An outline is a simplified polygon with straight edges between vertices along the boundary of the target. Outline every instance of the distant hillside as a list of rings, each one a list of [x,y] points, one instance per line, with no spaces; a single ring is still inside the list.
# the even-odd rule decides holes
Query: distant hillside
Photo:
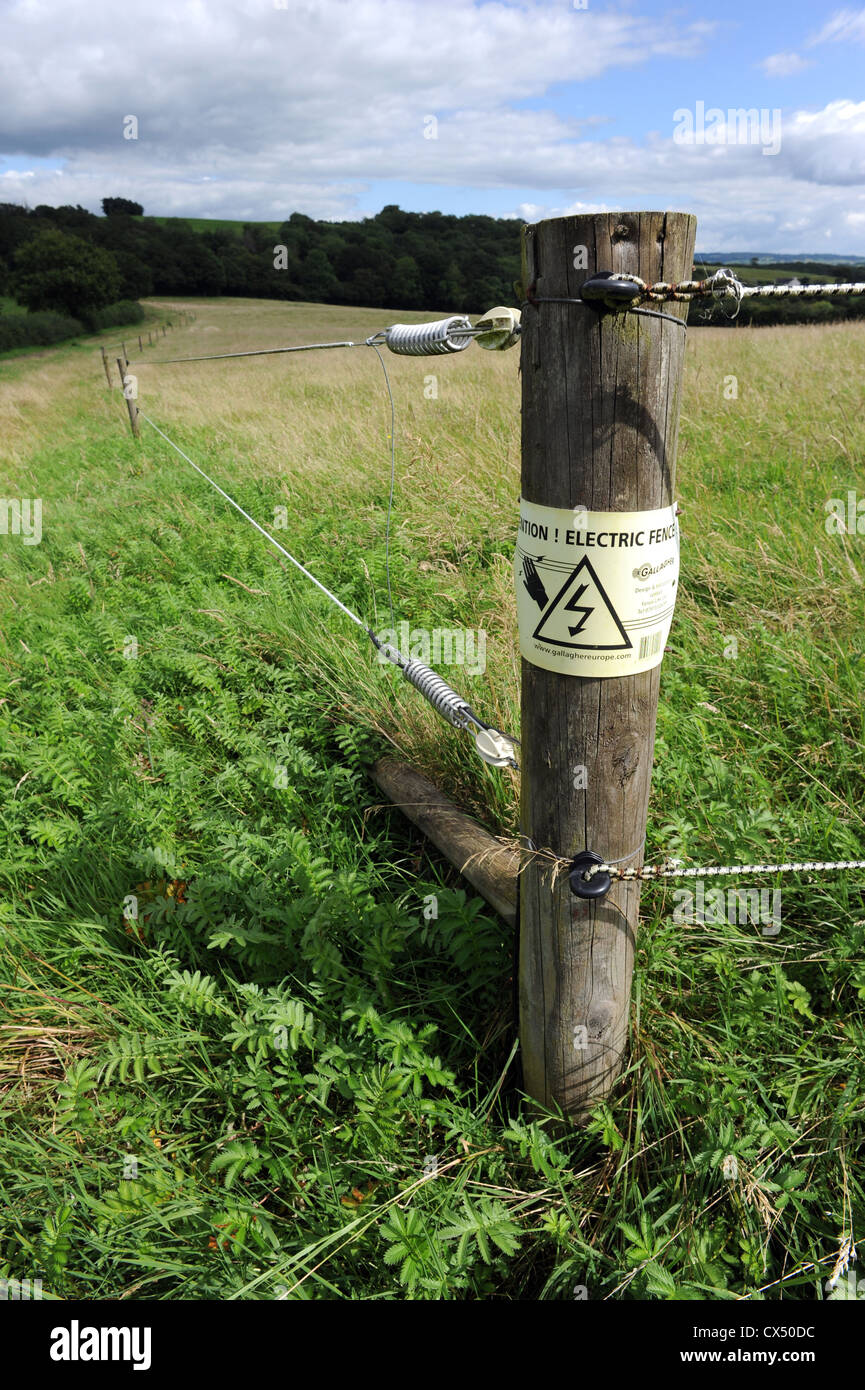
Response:
[[[865,265],[865,256],[828,254],[823,252],[810,254],[763,253],[751,252],[709,252],[697,251],[694,257],[707,262],[730,265],[742,265],[754,262],[775,265],[781,264],[798,265],[818,264],[822,266],[842,264],[856,264]]]
[[[227,232],[240,238],[246,226],[253,226],[276,236],[282,223],[278,220],[249,223],[235,219],[215,219],[188,217],[160,216],[148,216],[142,220],[162,226],[182,226],[199,233],[212,232]]]

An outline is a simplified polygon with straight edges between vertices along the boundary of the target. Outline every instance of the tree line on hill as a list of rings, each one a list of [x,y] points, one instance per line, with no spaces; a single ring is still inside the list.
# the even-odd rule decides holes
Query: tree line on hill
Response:
[[[62,315],[90,328],[135,320],[116,317],[115,304],[130,310],[135,301],[148,295],[253,297],[311,301],[367,307],[477,313],[498,303],[513,304],[518,297],[520,222],[481,215],[453,216],[438,212],[410,213],[390,204],[373,217],[353,222],[323,222],[295,211],[283,224],[247,223],[238,228],[199,230],[177,218],[166,223],[143,215],[142,205],[125,198],[104,198],[100,217],[79,206],[29,208],[0,203],[0,293],[11,295],[32,313]],[[864,299],[747,301],[741,305],[738,324],[820,321],[865,315]],[[855,268],[802,262],[800,267],[836,279],[856,278]],[[700,324],[707,309],[705,300],[692,308],[691,323]],[[794,266],[765,267],[787,277]],[[728,321],[715,309],[710,320],[721,325]]]
[[[246,223],[241,230],[219,229],[200,231],[178,219],[166,224],[141,215],[141,205],[122,199],[104,199],[102,218],[78,207],[0,205],[0,289],[33,308],[71,311],[91,308],[98,278],[104,283],[103,301],[152,295],[224,295],[315,301],[371,307],[479,311],[500,302],[512,302],[519,271],[519,220],[501,221],[485,216],[456,217],[439,213],[413,214],[392,206],[361,222],[318,222],[296,211],[282,224]],[[73,303],[74,290],[61,302],[57,265],[80,261],[88,304]]]

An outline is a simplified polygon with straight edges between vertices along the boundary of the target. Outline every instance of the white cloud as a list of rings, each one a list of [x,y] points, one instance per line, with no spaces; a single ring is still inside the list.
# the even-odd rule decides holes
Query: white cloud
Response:
[[[713,26],[615,13],[578,12],[532,0],[516,4],[438,0],[294,0],[282,11],[263,0],[240,0],[229,9],[195,3],[179,6],[172,0],[133,0],[109,7],[76,0],[50,10],[39,0],[15,0],[7,13],[0,74],[6,98],[0,125],[0,146],[35,153],[66,150],[79,144],[115,149],[124,113],[138,115],[143,138],[160,147],[253,150],[279,143],[282,132],[306,150],[351,136],[354,141],[408,119],[419,125],[421,112],[444,112],[459,107],[489,110],[543,94],[552,84],[596,78],[611,68],[636,67],[660,56],[691,59],[701,52]]]
[[[855,10],[846,9],[839,11],[828,20],[820,31],[809,39],[808,47],[828,42],[865,42],[865,9]]]
[[[608,117],[592,112],[579,122],[516,104],[543,97],[552,84],[596,78],[612,69],[632,69],[658,58],[695,59],[713,33],[713,24],[619,13],[579,12],[541,0],[481,3],[465,0],[287,0],[287,9],[276,9],[271,0],[236,0],[231,8],[172,0],[128,0],[121,8],[71,0],[58,9],[41,0],[12,0],[5,17],[0,79],[6,98],[0,118],[0,147],[6,154],[57,158],[58,172],[33,170],[7,181],[6,196],[46,202],[79,202],[96,210],[104,194],[136,197],[151,212],[263,218],[283,216],[295,208],[323,217],[360,216],[371,180],[409,179],[432,184],[468,184],[483,189],[545,182],[547,162],[569,181],[574,175],[570,149]],[[432,112],[439,120],[438,140],[424,140],[424,117]],[[137,117],[138,139],[123,139],[124,117]]]
[[[96,210],[105,194],[134,197],[153,213],[278,220],[298,208],[316,217],[355,217],[376,211],[370,185],[393,180],[477,189],[476,209],[483,212],[485,192],[511,190],[514,216],[537,217],[568,209],[583,211],[661,206],[696,211],[703,247],[805,250],[830,227],[852,252],[865,179],[865,103],[837,100],[818,110],[784,114],[780,153],[768,159],[758,145],[676,145],[672,105],[668,127],[637,140],[605,131],[616,111],[589,111],[577,121],[540,106],[551,86],[674,58],[683,59],[683,75],[713,37],[712,24],[619,11],[579,11],[544,0],[288,0],[284,11],[268,0],[235,0],[216,5],[196,0],[128,0],[124,6],[69,0],[60,8],[42,0],[13,0],[6,9],[0,76],[6,97],[0,119],[0,150],[34,160],[31,167],[3,174],[1,200],[82,204]],[[139,120],[139,140],[123,140],[123,118],[131,113]],[[424,139],[424,117],[438,118],[438,139]],[[764,63],[798,57],[776,53]]]
[[[583,186],[597,195],[597,202],[580,200],[514,205],[511,215],[529,220],[616,208],[662,207],[697,213],[699,245],[707,250],[757,249],[784,252],[806,251],[834,233],[842,253],[861,254],[862,225],[858,218],[865,213],[865,102],[836,101],[815,112],[794,112],[783,121],[781,151],[766,159],[757,145],[678,145],[656,132],[642,147],[628,142],[618,145],[622,167],[613,178],[608,169],[608,145],[580,146],[579,163],[585,177]]]
[[[779,78],[795,75],[812,65],[808,60],[804,59],[797,53],[789,51],[770,55],[759,64],[768,78]]]

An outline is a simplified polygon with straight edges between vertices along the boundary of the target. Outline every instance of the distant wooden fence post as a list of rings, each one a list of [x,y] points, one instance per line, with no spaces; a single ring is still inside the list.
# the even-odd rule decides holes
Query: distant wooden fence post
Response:
[[[588,849],[607,861],[639,866],[643,857],[664,631],[675,597],[678,554],[674,512],[675,463],[685,331],[678,321],[627,312],[599,312],[584,303],[543,302],[579,298],[581,285],[600,271],[633,273],[647,282],[690,278],[697,220],[687,214],[651,212],[590,215],[552,219],[523,229],[523,275],[528,303],[522,315],[522,499],[516,571],[522,664],[521,825],[525,857],[520,879],[520,1032],[525,1090],[534,1098],[577,1119],[609,1092],[619,1072],[627,1041],[630,990],[640,894],[639,883],[615,881],[603,898],[575,897],[568,877],[530,850],[551,849],[563,859]],[[647,307],[682,320],[685,304],[657,303]]]
[[[111,377],[107,358],[104,347],[101,347],[102,362],[109,388],[110,390],[112,387]]]
[[[138,417],[137,396],[137,378],[130,376],[125,370],[123,361],[118,357],[117,363],[120,373],[124,396],[128,411],[132,433],[135,438],[140,437],[140,425]]]
[[[142,338],[141,335],[138,335],[139,351],[143,352]]]

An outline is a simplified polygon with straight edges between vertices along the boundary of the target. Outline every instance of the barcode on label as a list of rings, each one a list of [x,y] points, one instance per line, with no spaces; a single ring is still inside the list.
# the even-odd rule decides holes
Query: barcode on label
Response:
[[[639,645],[638,659],[641,660],[657,654],[663,643],[663,628],[652,634],[641,637]]]

